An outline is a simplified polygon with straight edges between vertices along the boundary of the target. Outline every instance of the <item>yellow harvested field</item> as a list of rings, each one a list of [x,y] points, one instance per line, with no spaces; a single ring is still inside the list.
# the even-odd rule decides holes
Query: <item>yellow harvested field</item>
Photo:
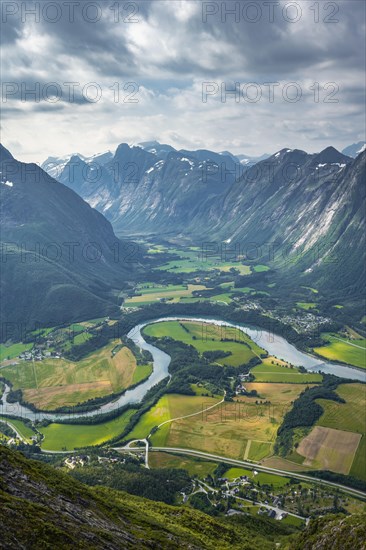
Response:
[[[297,449],[297,453],[305,457],[304,465],[319,469],[325,469],[348,475],[358,446],[361,439],[361,434],[317,426],[301,441]]]
[[[242,460],[248,459],[258,461],[271,454],[278,430],[287,411],[291,408],[293,400],[308,386],[304,384],[279,384],[257,383],[244,383],[248,390],[256,389],[260,397],[249,398],[244,396],[236,397],[234,402],[226,402],[207,412],[197,416],[173,422],[169,427],[165,442],[165,446],[188,448]],[[268,404],[255,404],[259,399],[265,400]]]
[[[293,401],[300,395],[300,393],[308,387],[312,387],[316,384],[296,384],[276,383],[254,382],[244,384],[248,392],[249,391],[256,390],[260,399],[269,400],[273,403],[284,405],[287,405],[290,410]],[[253,404],[253,398],[243,396],[239,399]]]
[[[135,357],[129,348],[122,345],[120,340],[115,340],[79,361],[71,361],[64,359],[57,359],[51,358],[33,362],[20,362],[16,365],[4,369],[3,374],[13,385],[14,389],[21,388],[26,401],[33,404],[38,408],[49,410],[63,406],[73,406],[97,397],[101,397],[120,392],[133,384],[134,375],[138,368]],[[121,346],[119,350],[116,346]]]
[[[99,397],[102,391],[106,395],[112,393],[112,387],[109,381],[100,381],[97,383],[72,384],[60,388],[59,386],[53,387],[47,387],[36,389],[25,390],[23,393],[26,401],[35,404],[40,409],[53,409],[64,406],[72,406],[85,400],[85,396],[87,395],[89,399]]]

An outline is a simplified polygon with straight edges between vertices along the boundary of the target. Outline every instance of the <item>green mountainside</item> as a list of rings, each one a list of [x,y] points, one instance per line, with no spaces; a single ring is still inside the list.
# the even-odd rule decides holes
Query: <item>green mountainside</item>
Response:
[[[366,515],[338,516],[329,516],[312,520],[303,532],[284,536],[275,526],[270,534],[267,527],[254,517],[241,523],[232,518],[226,520],[214,518],[188,507],[173,506],[131,495],[121,491],[103,487],[89,487],[79,482],[72,477],[40,462],[27,459],[20,453],[0,446],[0,521],[1,529],[0,548],[13,549],[106,549],[111,550],[135,548],[144,549],[194,549],[281,550],[326,550],[330,548],[337,550],[359,550],[364,549]]]
[[[234,524],[226,524],[195,510],[165,504],[133,496],[121,491],[104,488],[89,488],[67,475],[54,470],[50,466],[26,459],[19,453],[0,447],[0,488],[1,548],[54,549],[83,549],[160,548],[219,549],[265,550],[274,548],[274,544],[264,536]]]
[[[98,212],[92,208],[73,191],[52,178],[35,164],[26,164],[16,161],[2,145],[0,151],[0,176],[1,268],[2,276],[1,299],[1,320],[7,323],[52,326],[68,321],[91,318],[118,312],[116,295],[134,272],[134,265],[125,261],[129,245],[128,241],[121,241],[115,236],[111,224]]]

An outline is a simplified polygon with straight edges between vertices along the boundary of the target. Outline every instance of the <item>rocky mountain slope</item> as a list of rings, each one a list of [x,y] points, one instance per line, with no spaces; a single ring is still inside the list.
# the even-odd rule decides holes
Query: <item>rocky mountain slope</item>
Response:
[[[342,153],[349,156],[354,158],[357,156],[366,149],[366,142],[364,141],[360,141],[358,142],[348,146],[342,150]]]
[[[176,151],[169,146],[153,142],[148,142],[136,147],[120,144],[113,160],[99,166],[100,177],[96,183],[85,181],[85,161],[75,159],[74,179],[70,182],[70,166],[65,165],[59,180],[71,187],[109,219],[117,231],[182,235],[187,236],[199,244],[203,241],[235,243],[245,255],[248,248],[255,249],[264,263],[270,261],[275,268],[285,267],[284,272],[291,278],[295,275],[314,282],[322,287],[353,294],[359,292],[364,274],[363,252],[365,243],[364,219],[365,195],[363,182],[365,177],[365,151],[353,159],[330,147],[315,155],[299,150],[284,149],[253,165],[242,166],[236,157],[227,153],[220,154],[207,151]]]
[[[258,254],[265,263],[269,261],[273,267],[283,267],[291,278],[295,273],[317,282],[320,286],[351,292],[363,285],[365,238],[365,152],[353,160],[330,147],[315,156],[299,150],[283,150],[249,169],[242,178],[231,186],[221,203],[213,203],[207,214],[211,234],[217,235],[218,239],[241,243],[243,251],[253,248],[252,255]],[[267,244],[271,242],[271,253]],[[200,229],[204,231],[203,224]]]
[[[153,142],[146,142],[137,146],[119,145],[112,160],[97,163],[97,156],[95,162],[73,155],[66,163],[61,158],[58,167],[52,168],[54,174],[56,168],[59,173],[57,179],[77,192],[92,206],[104,214],[111,222],[116,232],[123,231],[142,232],[185,231],[195,219],[203,216],[211,199],[222,196],[236,179],[247,169],[241,166],[239,160],[229,154],[221,154],[206,150],[189,151],[183,150],[177,151],[170,146]],[[43,166],[49,170],[49,158]]]
[[[111,313],[117,309],[116,292],[121,289],[133,272],[133,266],[124,260],[123,250],[127,251],[130,243],[117,240],[110,223],[98,212],[92,208],[70,189],[53,179],[35,164],[24,164],[14,159],[8,150],[1,146],[0,155],[1,233],[2,257],[1,321],[16,324],[53,323],[58,324],[68,320],[94,317]]]

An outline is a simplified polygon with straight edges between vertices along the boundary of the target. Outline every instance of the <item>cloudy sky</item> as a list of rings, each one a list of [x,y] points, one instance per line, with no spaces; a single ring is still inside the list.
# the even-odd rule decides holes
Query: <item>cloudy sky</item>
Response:
[[[120,142],[133,143],[155,139],[178,148],[225,150],[238,154],[258,155],[274,152],[284,147],[301,148],[313,153],[331,144],[340,149],[364,138],[365,3],[361,1],[274,1],[208,2],[193,0],[116,1],[112,0],[18,2],[2,0],[2,107],[1,140],[19,160],[41,162],[46,158],[76,152],[88,155],[109,149],[114,150]]]

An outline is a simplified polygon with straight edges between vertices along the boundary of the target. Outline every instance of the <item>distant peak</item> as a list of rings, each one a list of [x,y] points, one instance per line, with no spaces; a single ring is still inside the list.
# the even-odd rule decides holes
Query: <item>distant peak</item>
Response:
[[[0,162],[7,161],[5,160],[10,160],[14,159],[14,158],[7,148],[6,149],[0,142]]]
[[[316,155],[315,158],[316,162],[325,164],[329,163],[348,162],[351,158],[341,153],[336,149],[332,146],[329,146]]]

